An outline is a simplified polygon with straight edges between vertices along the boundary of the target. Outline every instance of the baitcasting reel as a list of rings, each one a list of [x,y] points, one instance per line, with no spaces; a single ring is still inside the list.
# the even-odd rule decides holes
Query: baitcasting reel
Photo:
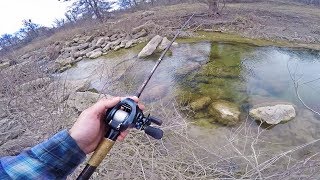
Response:
[[[163,132],[161,129],[157,128],[151,126],[151,122],[159,126],[163,125],[162,124],[162,120],[156,118],[149,115],[145,117],[142,111],[138,106],[137,103],[133,100],[129,98],[126,98],[120,102],[115,106],[111,109],[109,109],[106,113],[106,120],[105,118],[106,123],[110,126],[109,132],[106,133],[107,138],[114,140],[116,140],[117,136],[122,132],[129,128],[135,128],[139,130],[144,130],[146,134],[147,134],[156,139],[161,139],[163,136]]]

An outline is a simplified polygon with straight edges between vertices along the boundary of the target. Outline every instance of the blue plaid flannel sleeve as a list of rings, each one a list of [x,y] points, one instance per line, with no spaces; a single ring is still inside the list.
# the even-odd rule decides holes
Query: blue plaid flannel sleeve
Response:
[[[43,179],[66,179],[67,176],[72,173],[75,168],[82,162],[84,161],[86,155],[78,146],[74,139],[70,136],[67,130],[63,130],[52,137],[48,140],[42,143],[37,145],[29,150],[25,151],[18,155],[14,156],[4,157],[0,159],[1,164],[0,167],[0,179]]]

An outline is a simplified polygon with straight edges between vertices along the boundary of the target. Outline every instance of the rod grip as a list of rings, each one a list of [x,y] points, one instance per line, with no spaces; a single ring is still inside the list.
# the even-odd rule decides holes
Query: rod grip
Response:
[[[91,157],[89,161],[88,160],[88,165],[96,167],[100,166],[99,165],[103,160],[109,152],[113,146],[115,142],[115,141],[105,138],[99,143],[99,144],[94,153]]]

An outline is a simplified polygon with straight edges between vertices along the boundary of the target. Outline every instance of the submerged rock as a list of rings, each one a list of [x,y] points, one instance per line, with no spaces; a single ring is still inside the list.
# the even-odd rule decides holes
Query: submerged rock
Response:
[[[232,125],[236,125],[239,121],[240,116],[240,112],[239,107],[235,104],[230,102],[224,101],[219,101],[212,103],[209,107],[209,113],[214,117],[215,121],[224,125],[230,126]]]
[[[201,64],[200,64],[196,62],[191,62],[189,63],[188,63],[179,69],[177,69],[176,74],[180,76],[183,76],[195,71],[196,70],[201,67]]]
[[[139,58],[141,58],[149,56],[154,52],[162,40],[164,38],[158,35],[156,35],[156,36],[152,38],[149,42],[142,50],[138,55]]]
[[[251,109],[249,113],[251,117],[252,117],[257,120],[265,122],[269,124],[278,124],[281,122],[286,122],[296,117],[296,112],[294,106],[289,104],[278,104],[276,105],[263,106]]]
[[[200,98],[196,100],[191,103],[190,104],[191,109],[195,111],[197,111],[203,109],[208,106],[211,102],[211,98],[209,97],[203,97],[201,98]]]
[[[168,92],[168,86],[162,85],[156,85],[152,87],[147,89],[143,95],[143,97],[145,100],[152,101],[161,99],[165,97]]]

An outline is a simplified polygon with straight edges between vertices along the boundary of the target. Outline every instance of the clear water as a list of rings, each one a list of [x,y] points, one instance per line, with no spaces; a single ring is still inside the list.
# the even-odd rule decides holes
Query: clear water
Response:
[[[194,99],[204,96],[209,96],[214,100],[222,99],[234,102],[240,106],[245,114],[248,108],[255,103],[274,101],[283,101],[293,103],[297,108],[297,117],[288,123],[278,125],[266,132],[267,139],[280,143],[284,146],[298,145],[320,137],[320,119],[305,108],[297,98],[293,84],[293,79],[298,82],[300,95],[307,105],[320,112],[320,53],[317,51],[279,48],[275,47],[259,47],[243,44],[201,42],[197,43],[181,44],[177,47],[173,47],[171,56],[167,56],[154,75],[142,96],[147,105],[151,103],[155,106],[161,102],[170,101],[184,92],[190,92]],[[112,59],[107,57],[96,60],[85,60],[80,62],[73,68],[63,73],[62,76],[68,79],[86,79],[90,81],[93,88],[101,92],[116,95],[134,94],[148,74],[157,60],[157,55],[144,60],[136,58],[136,53],[128,51],[128,53]],[[211,131],[219,131],[218,128]]]

